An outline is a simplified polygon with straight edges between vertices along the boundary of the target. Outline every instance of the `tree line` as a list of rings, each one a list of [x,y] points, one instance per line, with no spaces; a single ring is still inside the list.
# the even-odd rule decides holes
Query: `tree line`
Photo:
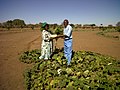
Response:
[[[32,29],[36,28],[40,28],[40,27],[42,23],[41,22],[38,24],[26,24],[24,20],[19,19],[15,19],[13,20],[9,20],[3,23],[0,23],[0,28],[7,28],[9,30],[11,28],[32,28]],[[78,27],[76,28],[85,27],[96,27],[96,24],[83,24],[85,25],[79,24],[69,24],[74,28]],[[61,25],[55,24],[50,24],[50,28],[51,28],[55,29],[56,27],[61,26],[62,28],[62,23]],[[120,27],[120,22],[117,22],[116,27]],[[112,25],[108,25],[108,27],[114,27]],[[99,26],[101,27],[104,25],[102,24]]]
[[[15,19],[13,20],[9,20],[3,23],[0,23],[0,27],[5,28],[9,28],[7,29],[14,28],[22,28],[26,26],[25,22],[23,21],[25,20]]]

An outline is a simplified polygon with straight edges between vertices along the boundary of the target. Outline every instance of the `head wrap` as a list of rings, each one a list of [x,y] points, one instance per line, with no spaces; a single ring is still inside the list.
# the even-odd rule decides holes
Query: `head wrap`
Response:
[[[42,24],[42,28],[43,28],[48,24],[45,22],[43,23]]]

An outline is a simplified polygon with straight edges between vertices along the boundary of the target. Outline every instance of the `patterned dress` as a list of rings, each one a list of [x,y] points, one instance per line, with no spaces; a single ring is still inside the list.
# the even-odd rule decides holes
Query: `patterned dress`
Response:
[[[43,30],[42,33],[42,38],[41,51],[41,57],[40,55],[39,59],[50,59],[50,57],[53,51],[53,40],[51,40],[51,37],[56,37],[58,35],[52,35],[49,31],[45,30]]]

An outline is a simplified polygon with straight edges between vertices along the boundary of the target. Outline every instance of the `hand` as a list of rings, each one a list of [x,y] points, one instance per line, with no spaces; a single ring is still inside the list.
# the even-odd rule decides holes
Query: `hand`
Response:
[[[52,37],[49,39],[53,40],[51,39],[57,39],[61,37],[57,35],[56,37]]]
[[[55,37],[50,38],[52,39],[56,39],[60,38],[64,39],[66,37],[63,35],[58,35]]]
[[[58,38],[64,38],[64,35],[57,35]]]

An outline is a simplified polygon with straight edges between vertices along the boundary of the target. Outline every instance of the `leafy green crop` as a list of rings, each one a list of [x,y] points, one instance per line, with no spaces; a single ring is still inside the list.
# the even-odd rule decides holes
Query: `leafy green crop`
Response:
[[[38,59],[41,54],[41,51],[37,49],[30,51],[26,51],[20,56],[19,60],[22,62],[27,63],[38,62],[39,60]]]
[[[58,50],[53,56],[51,60],[39,60],[39,62],[35,64],[35,66],[31,69],[27,70],[24,74],[25,79],[27,88],[27,90],[120,90],[120,61],[117,60],[111,57],[102,55],[97,53],[95,53],[88,51],[78,51],[73,53],[73,57],[70,66],[67,66],[67,61],[65,58],[62,50]]]
[[[62,35],[63,33],[63,32],[62,28],[59,27],[55,28],[55,29],[54,33],[58,35]]]

